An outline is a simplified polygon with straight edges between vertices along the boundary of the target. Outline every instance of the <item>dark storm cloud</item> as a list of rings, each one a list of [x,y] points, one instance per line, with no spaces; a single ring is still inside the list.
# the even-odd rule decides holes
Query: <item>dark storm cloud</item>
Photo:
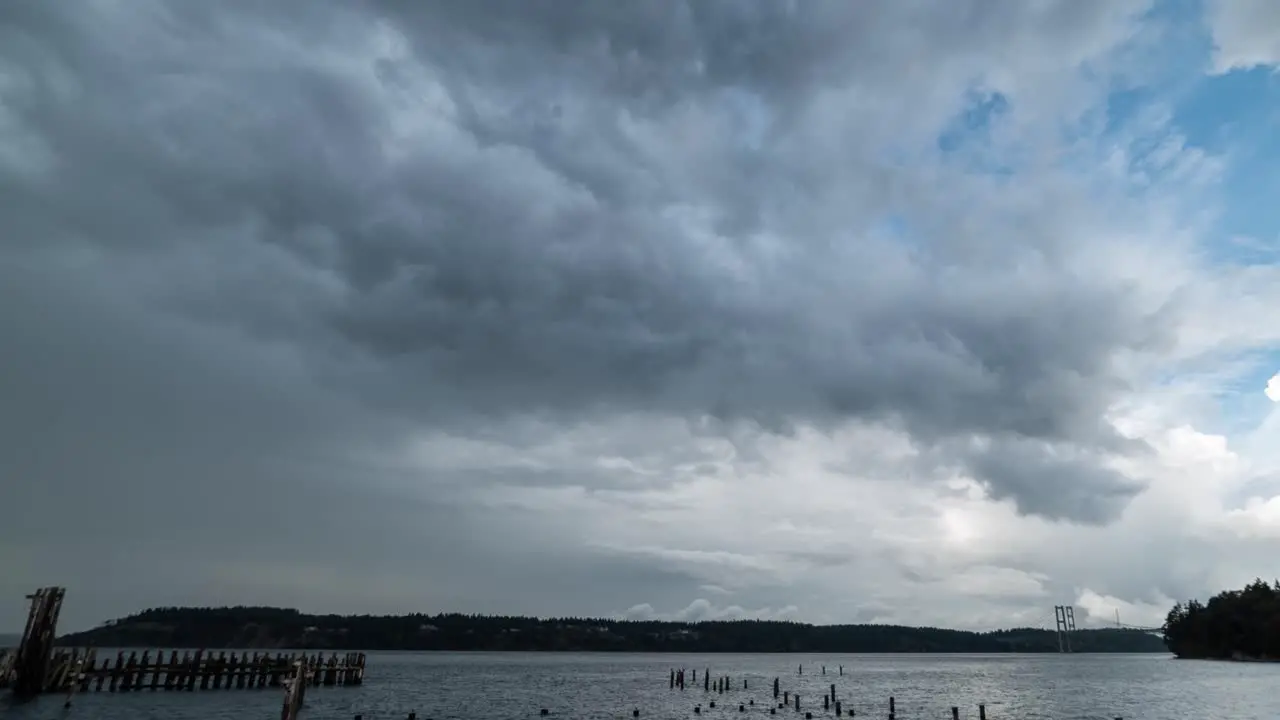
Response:
[[[1116,443],[1099,418],[1125,386],[1114,358],[1159,339],[1162,321],[1136,309],[1124,287],[1058,265],[1083,240],[1065,229],[1068,211],[1021,205],[1016,192],[989,212],[954,201],[947,173],[919,173],[877,159],[886,139],[912,150],[962,107],[964,88],[987,71],[1070,65],[1089,53],[1117,3],[1057,3],[1051,11],[926,4],[694,3],[312,3],[57,3],[14,0],[0,10],[0,326],[10,342],[0,361],[6,519],[66,517],[105,538],[120,530],[215,548],[221,534],[287,543],[300,555],[324,534],[301,523],[286,532],[265,507],[321,507],[335,485],[391,482],[368,463],[422,428],[478,432],[482,424],[529,413],[552,425],[632,412],[751,421],[773,429],[858,418],[896,424],[930,447],[969,437],[1013,438],[951,456],[1024,511],[1096,523],[1112,518],[1135,487],[1088,462],[1062,463],[1045,447],[1072,446],[1079,458]],[[374,539],[416,537],[402,526],[387,530],[369,500],[352,503],[352,526]],[[870,238],[888,211],[921,217],[915,244]],[[884,101],[876,114],[847,103],[853,89]],[[474,533],[461,512],[439,527]]]

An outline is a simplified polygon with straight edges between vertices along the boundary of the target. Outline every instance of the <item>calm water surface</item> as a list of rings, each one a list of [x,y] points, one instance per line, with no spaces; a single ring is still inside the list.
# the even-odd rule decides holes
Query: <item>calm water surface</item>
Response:
[[[420,720],[533,720],[545,706],[554,720],[628,719],[636,707],[646,719],[692,718],[695,703],[704,705],[699,720],[761,720],[769,714],[772,678],[780,676],[782,689],[801,693],[802,710],[813,711],[816,720],[831,717],[822,711],[822,695],[833,682],[845,707],[855,708],[858,717],[885,719],[889,696],[896,696],[897,720],[949,719],[951,705],[959,706],[963,718],[976,718],[978,703],[986,703],[989,719],[1048,719],[1275,720],[1280,717],[1277,693],[1280,665],[1176,661],[1162,655],[717,655],[470,653],[370,653],[365,686],[357,688],[310,688],[304,718],[311,720],[349,720],[359,712],[368,720],[402,720],[413,710]],[[0,705],[0,716],[6,720],[250,720],[279,718],[281,690],[79,694],[72,709],[64,712],[60,696],[21,706]],[[677,667],[711,669],[713,676],[730,674],[735,689],[722,696],[691,687],[683,692],[668,690],[668,670]],[[779,711],[778,718],[795,719],[794,711]],[[738,704],[756,701],[739,715]]]

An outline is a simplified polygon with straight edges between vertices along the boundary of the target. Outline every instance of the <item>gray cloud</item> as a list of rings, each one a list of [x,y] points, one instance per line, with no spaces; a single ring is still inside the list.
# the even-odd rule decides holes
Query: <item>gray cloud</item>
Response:
[[[511,572],[542,551],[548,577],[596,557],[572,530],[551,531],[509,507],[475,505],[482,488],[669,488],[690,466],[713,478],[721,463],[662,434],[588,439],[537,466],[526,451],[564,430],[631,416],[685,418],[681,433],[735,436],[738,467],[752,462],[751,434],[864,422],[906,431],[936,475],[959,467],[1026,514],[1099,525],[1112,521],[1143,485],[1108,468],[1107,457],[1141,452],[1103,419],[1131,387],[1124,359],[1162,349],[1179,318],[1146,302],[1102,252],[1104,212],[1068,183],[999,189],[933,156],[933,142],[979,92],[1003,92],[1025,116],[1015,141],[1040,141],[1043,121],[1096,90],[1075,80],[1082,62],[1102,62],[1133,33],[1147,2],[1062,2],[995,9],[979,3],[659,3],[588,5],[559,2],[149,3],[84,7],[17,0],[0,12],[0,326],[12,347],[0,359],[7,509],[0,549],[58,516],[105,540],[201,544],[191,564],[270,543],[284,559],[306,557],[324,531],[306,520],[345,522],[327,503],[350,503],[353,526],[381,533],[343,549],[354,560],[388,543],[422,543],[424,568],[451,574],[480,557]],[[696,555],[653,542],[645,562],[672,608],[715,579],[685,569]],[[389,461],[422,437],[436,438],[437,466],[427,475]],[[465,438],[491,442],[449,467],[439,457]],[[480,537],[455,564],[435,556],[462,537]],[[840,556],[795,549],[796,562],[838,566]],[[479,579],[442,604],[501,591]],[[906,218],[906,238],[885,234],[889,218]],[[52,538],[39,541],[52,558],[72,554]],[[277,510],[297,502],[302,518],[283,522]],[[633,606],[620,592],[606,607]]]
[[[178,273],[154,291],[174,312],[199,322],[235,325],[264,341],[300,346],[299,367],[369,401],[436,422],[543,410],[570,416],[622,408],[755,420],[772,427],[853,416],[898,422],[923,440],[978,433],[1093,444],[1103,431],[1096,419],[1125,385],[1112,366],[1117,352],[1147,347],[1158,319],[1130,310],[1121,285],[1079,282],[1074,274],[1041,262],[1014,278],[1004,274],[1057,244],[1060,229],[1042,225],[1001,244],[1002,262],[992,267],[987,253],[958,254],[987,229],[958,227],[925,237],[939,252],[920,254],[902,243],[861,238],[883,215],[861,207],[825,227],[811,227],[804,197],[783,204],[775,193],[797,155],[793,145],[814,140],[808,119],[783,118],[778,102],[801,116],[825,112],[820,91],[861,57],[834,27],[856,27],[867,34],[904,18],[827,18],[829,11],[712,5],[580,14],[546,3],[498,17],[456,4],[434,3],[394,26],[421,53],[369,64],[299,54],[293,43],[333,41],[322,21],[297,25],[290,16],[252,17],[228,7],[222,22],[188,11],[124,19],[133,35],[174,44],[172,55],[138,54],[90,15],[57,17],[62,43],[45,49],[69,79],[68,98],[50,97],[51,77],[27,93],[26,127],[55,149],[55,166],[41,180],[59,187],[58,207],[11,207],[49,240],[119,249],[142,243],[136,273]],[[1047,469],[1025,446],[983,476],[998,493],[1046,509],[1059,487],[1104,481],[1096,472],[1048,484],[1010,479]],[[715,94],[739,88],[774,118],[769,141],[751,149],[721,138],[736,110]],[[748,162],[764,182],[752,186],[720,176],[691,177],[669,148],[646,146],[644,136],[678,138],[692,133],[715,172]],[[539,121],[510,106],[513,88],[531,78],[561,85],[541,102],[566,104]],[[880,196],[900,212],[931,204],[903,171],[881,166]],[[624,119],[606,115],[618,94],[653,98]],[[857,51],[883,61],[918,48],[879,41]],[[977,12],[968,19],[980,37],[1009,21]],[[460,48],[435,65],[434,41],[443,28]],[[234,30],[264,20],[244,51],[216,58],[244,41]],[[396,145],[397,123],[428,128],[411,143]],[[635,57],[638,71],[597,62],[593,46],[617,63]],[[1114,512],[1078,513],[1070,502],[1060,515],[1098,521]],[[401,110],[395,104],[432,90],[440,93]],[[744,225],[744,204],[769,211]],[[81,217],[98,225],[87,237],[72,222]],[[560,49],[550,68],[530,61]],[[948,50],[967,58],[979,50],[967,45]],[[355,25],[371,32],[374,14]],[[486,60],[469,64],[467,47]],[[9,180],[31,193],[33,181]],[[736,234],[715,235],[726,221]],[[862,70],[854,78],[887,79]]]

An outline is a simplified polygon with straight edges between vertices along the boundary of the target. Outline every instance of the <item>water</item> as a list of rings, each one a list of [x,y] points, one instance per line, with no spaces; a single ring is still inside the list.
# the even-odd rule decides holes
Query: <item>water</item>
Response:
[[[309,687],[306,720],[349,720],[359,712],[367,720],[403,720],[412,709],[420,720],[535,720],[544,706],[551,712],[550,720],[628,719],[637,707],[643,720],[694,718],[693,706],[702,703],[701,720],[760,720],[769,717],[772,678],[780,677],[782,690],[799,691],[803,709],[821,720],[832,717],[822,711],[822,697],[833,682],[845,708],[855,708],[858,717],[885,719],[890,695],[896,698],[897,720],[950,719],[950,706],[960,706],[962,718],[977,718],[977,704],[986,703],[990,720],[1076,719],[1177,720],[1276,720],[1275,690],[1280,665],[1178,661],[1163,655],[696,655],[517,653],[371,653],[364,687]],[[63,713],[61,697],[48,697],[20,707],[0,705],[3,720],[50,720],[68,718],[98,720],[276,720],[284,693],[277,689],[230,691],[91,693],[76,696],[72,710]],[[682,692],[668,690],[668,672],[673,666],[699,670],[699,684]],[[733,690],[723,695],[703,693],[700,677],[708,666],[715,676],[731,675]],[[777,718],[796,720],[794,710],[779,710]],[[739,715],[738,703],[756,702]],[[750,689],[740,689],[745,676]]]

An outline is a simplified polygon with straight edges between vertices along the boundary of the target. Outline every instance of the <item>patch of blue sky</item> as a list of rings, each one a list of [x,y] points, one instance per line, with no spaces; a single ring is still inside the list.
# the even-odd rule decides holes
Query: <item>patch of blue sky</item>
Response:
[[[758,95],[738,87],[732,87],[722,90],[721,99],[730,110],[730,115],[734,123],[734,137],[744,146],[754,151],[759,151],[774,120],[771,111]]]
[[[1144,30],[1116,53],[1104,76],[1095,68],[1086,68],[1082,71],[1086,78],[1104,84],[1108,91],[1101,105],[1074,124],[1063,128],[1063,140],[1078,151],[1063,158],[1066,169],[1086,173],[1096,172],[1100,163],[1114,162],[1117,157],[1113,150],[1120,148],[1129,165],[1125,170],[1158,183],[1165,171],[1176,169],[1176,164],[1167,164],[1170,142],[1178,143],[1178,128],[1168,121],[1173,109],[1200,83],[1210,59],[1211,43],[1201,19],[1203,11],[1200,0],[1157,0],[1143,19]],[[1108,186],[1097,189],[1104,194],[1125,191],[1125,187]],[[1139,194],[1145,189],[1140,184],[1127,189]]]
[[[981,92],[974,90],[969,94],[963,110],[954,117],[938,138],[938,148],[944,152],[950,152],[960,149],[970,140],[976,137],[988,137],[992,124],[1010,110],[1010,105],[1006,96],[999,92]]]
[[[976,89],[969,94],[963,109],[948,122],[936,140],[936,147],[946,161],[958,163],[967,171],[1002,178],[1011,178],[1016,172],[1016,156],[1011,156],[1007,148],[993,148],[993,132],[1012,109],[1009,99],[1003,93],[980,91]]]
[[[910,226],[906,217],[899,213],[888,213],[878,220],[873,226],[872,231],[877,234],[890,239],[900,240],[908,236]]]
[[[1210,219],[1201,252],[1208,262],[1238,264],[1273,264],[1280,261],[1280,94],[1280,76],[1266,68],[1209,76],[1212,43],[1205,26],[1202,0],[1161,0],[1154,5],[1145,22],[1157,28],[1127,50],[1133,71],[1110,79],[1111,88],[1103,113],[1077,128],[1066,128],[1066,140],[1086,142],[1095,151],[1073,154],[1063,159],[1071,171],[1090,172],[1089,164],[1111,162],[1117,157],[1111,150],[1121,147],[1130,177],[1146,180],[1133,185],[1099,185],[1098,193],[1127,192],[1143,194],[1147,183],[1176,184],[1185,180],[1187,167],[1178,161],[1180,151],[1199,151],[1220,161],[1217,182],[1208,186],[1188,186],[1186,219],[1199,225],[1206,214]]]
[[[1250,366],[1220,387],[1214,398],[1221,414],[1219,431],[1228,436],[1248,433],[1257,428],[1275,409],[1275,403],[1268,398],[1265,392],[1268,382],[1280,369],[1280,349],[1250,354]]]
[[[1280,349],[1248,351],[1230,358],[1205,358],[1188,365],[1168,368],[1153,379],[1156,385],[1174,389],[1187,383],[1204,388],[1209,394],[1203,398],[1213,403],[1214,417],[1201,418],[1197,425],[1205,431],[1230,436],[1244,435],[1253,431],[1274,411],[1275,405],[1265,394],[1268,380],[1280,369]]]
[[[1221,180],[1212,197],[1201,195],[1202,204],[1219,206],[1203,250],[1208,261],[1246,264],[1273,263],[1280,259],[1280,173],[1275,171],[1280,158],[1280,77],[1267,68],[1233,72],[1217,76],[1208,74],[1213,44],[1206,27],[1204,0],[1158,0],[1145,20],[1160,29],[1134,51],[1145,71],[1132,78],[1120,77],[1108,100],[1100,143],[1125,142],[1131,169],[1140,171],[1158,182],[1165,171],[1177,172],[1177,164],[1162,165],[1165,141],[1176,135],[1183,148],[1223,159]],[[1146,127],[1153,116],[1168,120],[1164,126]],[[1200,208],[1188,208],[1188,214],[1197,214]]]
[[[886,212],[873,221],[868,229],[870,237],[877,240],[884,241],[906,248],[911,252],[925,251],[927,245],[927,239],[921,235],[920,228],[914,227],[906,215],[896,212]]]
[[[1188,144],[1225,158],[1219,198],[1222,208],[1214,228],[1215,241],[1204,248],[1208,257],[1215,261],[1248,264],[1277,262],[1280,251],[1280,89],[1280,76],[1265,68],[1205,77],[1174,109],[1173,122],[1185,136]]]

